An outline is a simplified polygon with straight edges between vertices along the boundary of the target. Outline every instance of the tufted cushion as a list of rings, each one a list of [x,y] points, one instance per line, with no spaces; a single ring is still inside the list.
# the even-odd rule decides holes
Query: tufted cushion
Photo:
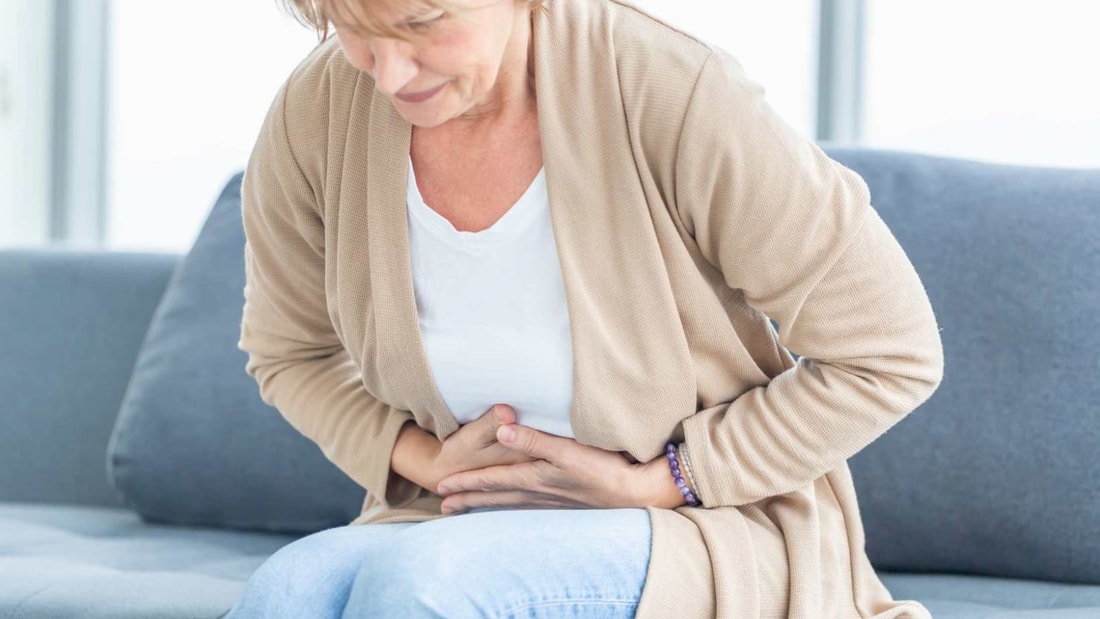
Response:
[[[1044,169],[1000,165],[897,152],[834,148],[825,152],[866,179],[874,205],[911,258],[926,287],[939,322],[946,355],[944,382],[929,400],[850,461],[867,536],[867,552],[876,568],[904,571],[941,571],[1100,584],[1100,415],[1100,170]]]
[[[103,463],[105,447],[115,422],[133,364],[151,318],[180,257],[175,254],[104,251],[49,245],[40,247],[0,249],[0,501],[32,501],[119,506],[117,492],[107,484]]]
[[[222,191],[190,252],[177,266],[153,317],[136,362],[107,450],[108,481],[121,493],[126,504],[150,522],[304,533],[348,523],[358,514],[365,491],[330,463],[316,445],[301,435],[260,398],[257,383],[244,372],[247,356],[236,348],[244,300],[244,235],[241,218],[240,185],[243,174],[236,174]]]
[[[926,606],[935,619],[1094,619],[1100,616],[1100,586],[950,574],[917,574],[880,572],[879,576],[895,599],[917,599]]]
[[[24,619],[53,619],[65,617],[87,619],[213,618],[225,613],[239,596],[248,578],[272,553],[298,538],[293,536],[147,525],[128,509],[1,502],[0,507],[0,617]]]

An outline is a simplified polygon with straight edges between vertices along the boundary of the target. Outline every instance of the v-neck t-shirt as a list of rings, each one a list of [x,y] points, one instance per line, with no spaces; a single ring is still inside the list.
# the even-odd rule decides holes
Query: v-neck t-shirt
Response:
[[[564,285],[551,224],[544,168],[540,171],[516,203],[489,228],[476,232],[456,230],[451,222],[427,205],[420,193],[410,157],[407,192],[408,230],[411,266],[421,338],[437,388],[460,425],[481,417],[495,402],[513,406],[518,423],[560,436],[573,437],[569,416],[573,387],[573,361]]]

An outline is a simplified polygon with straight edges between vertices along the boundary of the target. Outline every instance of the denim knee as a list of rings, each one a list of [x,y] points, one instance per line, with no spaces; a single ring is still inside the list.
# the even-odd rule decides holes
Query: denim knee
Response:
[[[479,580],[491,578],[492,574],[484,569],[478,556],[470,554],[470,544],[465,544],[461,549],[425,544],[423,540],[396,537],[387,541],[378,553],[383,560],[365,562],[360,565],[346,603],[346,618],[393,617],[417,618],[434,617],[485,617],[496,616],[492,598],[483,599],[484,586],[479,586]]]
[[[425,618],[448,617],[549,617],[554,616],[631,617],[639,599],[648,566],[650,539],[648,515],[645,510],[509,510],[459,515],[422,523],[382,542],[375,552],[378,559],[361,563],[346,603],[344,619],[380,617]]]
[[[283,618],[307,617],[321,619],[337,618],[341,616],[357,572],[363,562],[370,563],[371,547],[406,525],[347,525],[329,529],[299,538],[276,551],[250,576],[240,596],[224,619]]]

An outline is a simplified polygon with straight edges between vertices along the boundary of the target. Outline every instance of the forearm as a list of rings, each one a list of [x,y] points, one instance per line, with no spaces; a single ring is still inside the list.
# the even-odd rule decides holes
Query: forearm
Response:
[[[787,349],[801,353],[797,363],[765,384],[744,391],[731,402],[718,402],[683,419],[683,437],[690,449],[692,469],[704,506],[743,505],[803,488],[861,451],[924,402],[936,389],[943,374],[943,351],[933,311],[915,270],[881,218],[871,210],[836,261],[804,296],[796,312],[775,302],[764,305],[769,314],[787,315],[788,324],[781,323],[780,340]]]
[[[440,481],[434,467],[434,461],[441,444],[433,435],[419,427],[415,422],[409,421],[400,430],[391,455],[391,487],[395,486],[392,482],[393,476],[401,476],[424,488],[435,489]]]

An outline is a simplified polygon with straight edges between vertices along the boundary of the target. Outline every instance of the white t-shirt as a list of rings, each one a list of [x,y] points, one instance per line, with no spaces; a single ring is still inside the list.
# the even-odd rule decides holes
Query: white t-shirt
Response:
[[[525,193],[492,227],[479,232],[459,231],[445,218],[425,204],[417,186],[410,157],[407,198],[411,266],[422,342],[437,386],[460,425],[481,417],[495,402],[510,404],[515,410],[518,423],[560,436],[574,437],[568,415],[573,389],[571,333],[562,277],[550,218],[544,169],[540,171]]]

